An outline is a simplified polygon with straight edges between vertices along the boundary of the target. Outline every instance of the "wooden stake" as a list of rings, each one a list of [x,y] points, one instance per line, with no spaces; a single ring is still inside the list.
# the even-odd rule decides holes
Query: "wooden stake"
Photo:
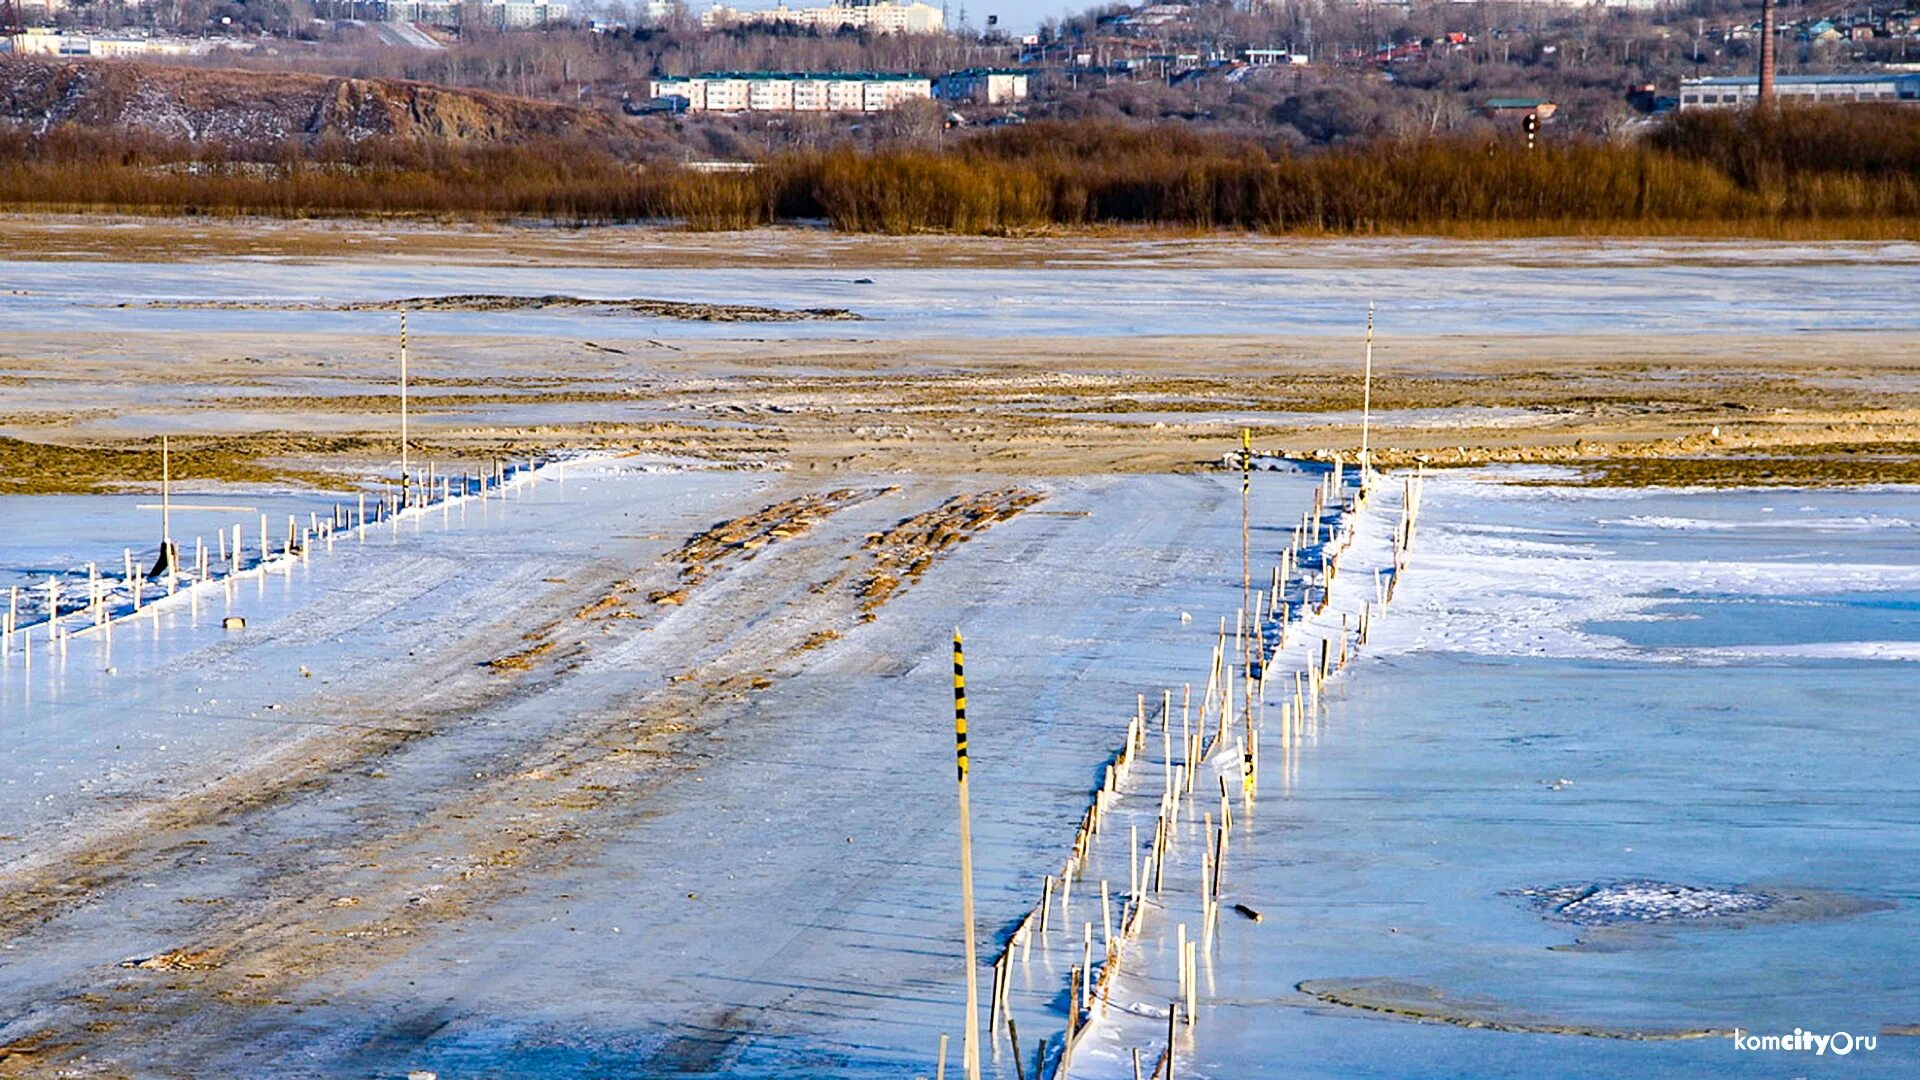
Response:
[[[1082,969],[1077,966],[1070,969],[1069,986],[1069,1006],[1060,1062],[1056,1070],[1056,1076],[1065,1076],[1069,1065],[1078,1029],[1081,1009],[1082,980],[1084,976]]]
[[[1129,826],[1129,886],[1128,895],[1135,904],[1139,904],[1139,858],[1138,827],[1136,823]]]
[[[1165,1074],[1165,1080],[1174,1080],[1175,1072],[1175,1049],[1180,1008],[1179,1001],[1169,1003],[1168,1043],[1165,1058],[1166,1063]]]
[[[1104,947],[1110,954],[1113,947],[1114,927],[1109,896],[1109,884],[1106,879],[1102,879],[1100,884],[1101,906],[1104,930]]]
[[[1176,964],[1176,988],[1178,996],[1184,999],[1186,995],[1187,970],[1185,964],[1187,945],[1187,928],[1185,922],[1177,925]]]
[[[1092,922],[1086,922],[1083,931],[1083,948],[1082,969],[1083,975],[1077,1008],[1090,1010],[1092,998]]]
[[[1193,1027],[1197,1019],[1197,942],[1188,942],[1186,948],[1186,1005],[1187,1023],[1189,1028]]]

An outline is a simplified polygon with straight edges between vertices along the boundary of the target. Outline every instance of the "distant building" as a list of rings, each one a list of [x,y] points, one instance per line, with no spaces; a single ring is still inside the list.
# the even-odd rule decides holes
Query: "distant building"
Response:
[[[10,52],[17,54],[77,58],[129,58],[201,55],[221,46],[245,50],[254,48],[254,44],[228,39],[186,39],[119,34],[109,35],[69,32],[46,28],[29,28],[21,33],[0,38]]]
[[[1920,104],[1920,73],[1894,71],[1859,75],[1780,75],[1775,78],[1775,90],[1778,101],[1811,104],[1906,102]],[[1758,95],[1758,77],[1709,77],[1681,80],[1680,108],[1731,108],[1753,105]]]
[[[779,5],[769,10],[745,11],[717,5],[701,15],[701,26],[710,29],[731,26],[782,24],[813,28],[827,34],[844,29],[862,30],[883,34],[924,34],[945,32],[943,9],[921,2],[895,3],[890,0],[840,0],[823,7],[788,8],[782,0]]]
[[[528,29],[567,23],[570,8],[564,3],[550,3],[545,0],[496,0],[484,4],[481,9],[490,25],[505,29]]]
[[[37,17],[44,20],[52,20],[58,15],[70,9],[69,0],[13,0],[15,13],[23,20]]]
[[[1273,66],[1303,66],[1309,63],[1309,57],[1305,54],[1297,53],[1287,49],[1267,49],[1249,48],[1244,50],[1243,55],[1246,63],[1252,67]]]
[[[931,82],[927,77],[887,73],[805,73],[747,72],[743,73],[708,73],[687,77],[661,77],[651,81],[650,93],[655,100],[684,99],[687,112],[876,112],[895,108],[907,101],[931,99]]]
[[[384,19],[393,22],[413,22],[433,26],[452,28],[462,24],[464,11],[477,13],[484,25],[507,30],[523,30],[563,24],[569,21],[570,11],[568,4],[541,0],[485,0],[477,5],[467,5],[458,0],[384,0]]]
[[[994,105],[1027,100],[1029,95],[1029,75],[1025,70],[1013,69],[974,68],[950,73],[935,80],[933,84],[933,95],[942,100]]]
[[[1520,121],[1530,114],[1543,122],[1557,112],[1557,104],[1544,99],[1512,97],[1490,98],[1483,106],[1482,112],[1492,119]]]

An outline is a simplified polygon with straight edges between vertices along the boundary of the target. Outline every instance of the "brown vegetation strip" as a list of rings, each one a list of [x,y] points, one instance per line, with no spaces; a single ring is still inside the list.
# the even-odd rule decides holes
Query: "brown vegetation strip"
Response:
[[[495,658],[487,662],[487,666],[497,671],[510,672],[527,670],[557,647],[553,641],[541,640],[521,650]]]
[[[461,294],[335,304],[224,300],[153,300],[139,306],[155,309],[188,310],[311,311],[334,312],[500,312],[555,309],[575,309],[702,322],[859,321],[863,317],[843,308],[788,309],[753,305],[687,302],[639,298],[601,299],[556,295]],[[115,307],[135,306],[122,302]]]
[[[0,436],[0,494],[43,494],[101,490],[128,484],[160,483],[162,470],[161,449],[158,438],[127,445],[109,447],[35,442]],[[232,440],[211,438],[178,438],[170,443],[170,468],[175,481],[212,480],[242,483],[263,483],[299,479],[320,486],[338,485],[339,477],[268,467]]]
[[[1920,443],[1889,439],[1870,428],[1853,433],[1856,441],[1841,440],[1830,427],[1819,431],[1730,429],[1719,435],[1703,434],[1632,441],[1581,441],[1545,445],[1440,447],[1424,449],[1385,448],[1372,455],[1381,467],[1404,467],[1419,463],[1442,468],[1496,464],[1551,464],[1581,468],[1587,484],[1612,487],[1679,486],[1791,486],[1833,484],[1920,483]]]
[[[858,588],[863,619],[869,621],[903,586],[919,581],[940,553],[1000,521],[1010,519],[1045,496],[1025,488],[1008,488],[951,498],[936,508],[906,519],[887,530],[870,534],[862,545],[871,562]]]
[[[668,557],[682,565],[681,581],[688,588],[699,584],[735,555],[746,555],[772,542],[802,536],[829,514],[874,496],[877,492],[843,487],[833,491],[807,494],[777,502],[754,512],[718,523],[687,542]],[[656,603],[681,603],[685,598],[685,588],[656,593],[650,598]]]

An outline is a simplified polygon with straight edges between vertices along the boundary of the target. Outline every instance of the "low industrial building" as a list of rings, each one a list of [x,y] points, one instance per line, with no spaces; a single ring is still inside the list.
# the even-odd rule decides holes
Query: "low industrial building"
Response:
[[[74,58],[131,58],[203,55],[219,47],[247,50],[254,48],[254,44],[231,39],[186,39],[124,34],[103,34],[82,31],[74,32],[37,27],[0,38],[0,45],[14,54]]]
[[[1552,101],[1538,98],[1501,97],[1488,99],[1481,109],[1486,116],[1497,121],[1504,120],[1518,121],[1530,116],[1543,123],[1558,111],[1558,105]]]
[[[1778,101],[1807,104],[1920,102],[1920,72],[1885,72],[1866,74],[1813,75],[1784,75],[1775,77],[1775,91]],[[1708,77],[1681,80],[1680,108],[1732,108],[1750,106],[1756,102],[1758,95],[1758,77]]]
[[[1023,101],[1029,98],[1029,75],[1025,70],[1015,69],[973,68],[946,74],[933,82],[933,95],[941,100],[991,105]]]
[[[683,102],[685,112],[876,112],[894,108],[908,101],[931,99],[931,81],[923,76],[886,73],[817,73],[746,72],[740,73],[709,73],[685,77],[664,77],[651,80],[651,95],[657,100]]]
[[[1254,67],[1277,66],[1306,66],[1309,62],[1309,57],[1305,54],[1296,52],[1290,49],[1264,48],[1248,48],[1243,51],[1243,57],[1247,65]]]

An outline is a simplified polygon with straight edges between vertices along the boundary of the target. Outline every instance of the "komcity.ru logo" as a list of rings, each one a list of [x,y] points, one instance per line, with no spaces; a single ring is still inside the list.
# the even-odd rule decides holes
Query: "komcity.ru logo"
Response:
[[[1739,1050],[1754,1051],[1810,1052],[1816,1055],[1824,1055],[1830,1052],[1837,1056],[1844,1056],[1856,1050],[1871,1051],[1876,1050],[1877,1036],[1855,1036],[1843,1031],[1825,1035],[1815,1034],[1796,1027],[1790,1035],[1755,1035],[1736,1028],[1733,1034],[1734,1047]]]

